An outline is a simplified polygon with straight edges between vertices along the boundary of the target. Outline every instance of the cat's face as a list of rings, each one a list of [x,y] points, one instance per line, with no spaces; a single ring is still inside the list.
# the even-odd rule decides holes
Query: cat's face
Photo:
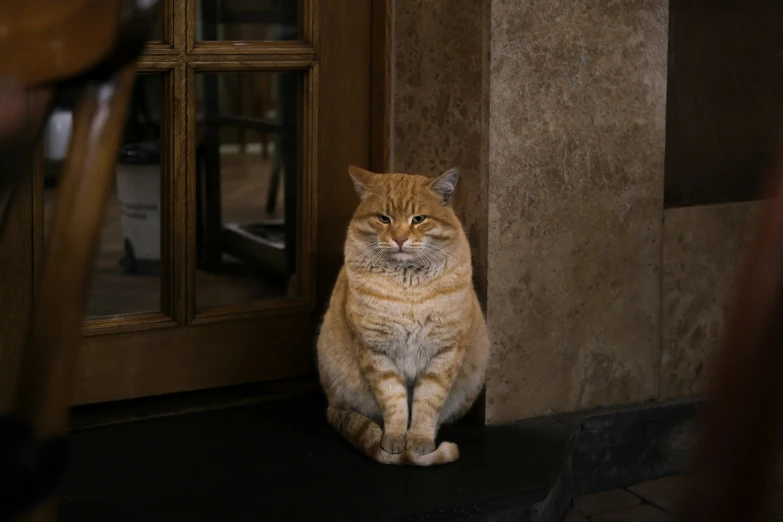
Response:
[[[361,257],[363,262],[399,264],[423,266],[444,262],[450,255],[449,251],[459,234],[461,226],[450,205],[458,177],[457,170],[451,170],[434,180],[423,176],[402,174],[376,174],[351,166],[349,171],[361,201],[351,222],[349,238],[354,244],[352,255]]]

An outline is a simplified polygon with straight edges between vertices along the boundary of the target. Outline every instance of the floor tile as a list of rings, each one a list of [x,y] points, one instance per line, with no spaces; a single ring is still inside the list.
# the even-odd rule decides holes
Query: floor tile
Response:
[[[596,515],[590,518],[590,522],[674,522],[674,517],[650,505],[644,504],[624,509]]]
[[[632,486],[628,488],[633,494],[669,513],[675,513],[679,505],[681,495],[685,485],[686,479],[683,475],[676,475],[662,478]]]
[[[612,511],[637,505],[642,502],[637,496],[622,489],[615,489],[578,497],[573,500],[573,511],[589,517],[593,515],[609,511]]]
[[[584,517],[580,514],[573,511],[569,511],[564,517],[562,522],[589,522],[587,518]]]

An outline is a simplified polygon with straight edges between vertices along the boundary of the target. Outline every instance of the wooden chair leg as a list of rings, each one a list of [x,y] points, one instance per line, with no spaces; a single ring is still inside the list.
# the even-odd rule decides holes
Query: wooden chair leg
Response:
[[[52,88],[41,88],[30,90],[19,87],[4,87],[5,80],[0,77],[0,163],[3,167],[0,177],[0,234],[4,231],[7,210],[23,177],[30,174],[34,149],[39,140],[53,92]]]
[[[53,212],[51,230],[45,255],[41,284],[38,290],[23,358],[17,403],[17,413],[29,422],[36,436],[45,437],[63,434],[67,431],[73,384],[73,371],[78,353],[81,326],[91,271],[116,160],[116,155],[123,131],[136,70],[135,62],[127,65],[106,81],[86,85],[75,113],[71,147],[62,172],[62,180]],[[30,515],[27,520],[39,522],[56,520],[57,502],[53,501]]]

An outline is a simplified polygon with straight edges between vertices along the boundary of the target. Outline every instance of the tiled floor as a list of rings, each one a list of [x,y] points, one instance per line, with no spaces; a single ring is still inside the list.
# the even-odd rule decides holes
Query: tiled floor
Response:
[[[681,474],[629,486],[625,488],[610,490],[574,498],[571,507],[561,522],[675,522],[681,496],[686,480]],[[783,480],[778,479],[772,500],[772,515],[771,522],[783,522]]]
[[[685,480],[684,476],[671,476],[644,483],[633,485],[623,489],[616,489],[583,496],[574,499],[570,510],[566,515],[562,522],[674,522],[676,511]]]

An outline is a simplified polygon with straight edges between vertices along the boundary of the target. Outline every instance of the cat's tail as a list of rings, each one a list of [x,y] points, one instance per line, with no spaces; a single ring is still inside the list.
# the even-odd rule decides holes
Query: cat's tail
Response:
[[[442,442],[432,453],[420,455],[407,451],[397,454],[388,453],[381,448],[382,430],[379,425],[360,413],[328,407],[327,416],[330,425],[357,449],[372,459],[382,464],[399,465],[426,466],[445,464],[456,461],[459,457],[459,450],[456,444],[449,442]]]

